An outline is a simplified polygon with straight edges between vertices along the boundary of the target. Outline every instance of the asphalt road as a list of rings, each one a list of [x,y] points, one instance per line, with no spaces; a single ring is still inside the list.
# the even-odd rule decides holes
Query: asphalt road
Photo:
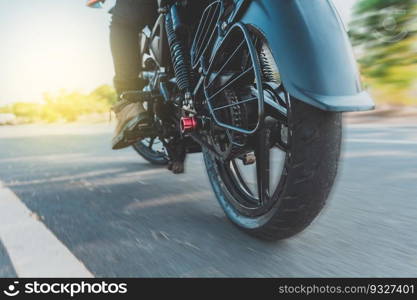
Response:
[[[163,168],[151,166],[130,149],[114,152],[109,149],[112,128],[108,125],[43,125],[0,127],[0,177],[5,189],[11,190],[17,197],[7,201],[23,203],[30,213],[22,214],[44,224],[45,229],[95,277],[233,277],[388,276],[417,276],[417,125],[391,125],[387,127],[380,125],[352,125],[346,130],[343,157],[339,176],[327,207],[314,224],[298,236],[279,242],[264,242],[245,235],[227,221],[211,191],[200,155],[192,155],[187,162],[187,173],[177,177]],[[5,277],[26,274],[24,269],[28,262],[34,264],[39,271],[51,261],[37,261],[51,244],[37,239],[28,244],[24,233],[5,237],[0,234],[0,276]],[[11,226],[7,222],[15,219],[19,225],[22,212],[15,216],[3,204],[0,220],[0,227]]]

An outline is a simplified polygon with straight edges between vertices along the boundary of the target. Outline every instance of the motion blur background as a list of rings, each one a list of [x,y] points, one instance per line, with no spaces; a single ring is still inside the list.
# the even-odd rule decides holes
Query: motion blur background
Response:
[[[417,277],[417,220],[416,216],[417,138],[417,0],[334,0],[349,31],[361,71],[365,88],[371,92],[377,103],[377,111],[346,114],[342,157],[337,180],[327,206],[319,218],[304,232],[288,240],[270,243],[257,240],[241,232],[227,221],[210,188],[201,154],[187,156],[185,175],[173,176],[165,167],[151,166],[131,148],[112,152],[110,144],[114,124],[107,122],[109,109],[116,99],[112,84],[113,70],[109,44],[109,9],[115,1],[108,0],[104,10],[86,8],[84,0],[0,0],[0,126],[0,168],[0,277],[244,277],[376,277]]]
[[[75,121],[81,118],[95,120],[107,112],[116,98],[111,86],[113,69],[108,40],[108,28],[110,15],[106,13],[115,1],[107,1],[105,10],[86,9],[84,0],[51,0],[35,1],[29,0],[9,1],[1,0],[0,5],[0,33],[3,42],[0,51],[1,66],[0,79],[0,123],[13,123]],[[373,95],[381,111],[411,110],[417,105],[417,0],[333,0],[347,25],[361,69],[365,86]]]

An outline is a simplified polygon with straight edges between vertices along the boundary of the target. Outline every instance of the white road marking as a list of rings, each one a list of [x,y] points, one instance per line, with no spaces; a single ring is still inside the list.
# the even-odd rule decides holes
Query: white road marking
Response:
[[[10,189],[4,187],[0,181],[0,238],[9,255],[18,277],[53,278],[72,277],[81,278],[86,277],[90,278],[94,276],[87,269],[45,225],[37,219],[34,215]]]
[[[369,123],[347,124],[346,127],[348,129],[353,129],[357,130],[364,129],[384,129],[382,130],[387,131],[394,130],[392,131],[403,130],[411,130],[416,128],[417,127],[417,123],[416,122],[408,123],[400,123],[394,124],[396,123],[389,123],[384,122],[380,123],[375,123],[377,124]]]
[[[409,140],[400,140],[380,139],[367,139],[353,138],[349,138],[344,141],[346,142],[362,143],[377,144],[389,144],[408,145],[417,145],[417,141]]]

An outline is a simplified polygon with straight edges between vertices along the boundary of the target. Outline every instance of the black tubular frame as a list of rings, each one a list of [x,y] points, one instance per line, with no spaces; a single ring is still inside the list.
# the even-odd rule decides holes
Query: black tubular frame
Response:
[[[222,26],[221,22],[225,11],[224,0],[218,0],[207,6],[202,15],[202,20],[197,29],[196,38],[199,32],[202,33],[202,40],[197,39],[193,41],[191,56],[191,66],[194,70],[200,66],[203,92],[212,121],[218,126],[232,131],[247,135],[253,135],[263,128],[265,112],[265,100],[263,86],[262,73],[257,50],[254,44],[253,37],[253,33],[245,24],[238,22],[225,28],[221,28]],[[225,86],[219,87],[215,93],[211,94],[209,90],[213,81],[209,76],[215,66],[217,54],[228,42],[232,35],[237,33],[242,37],[237,48],[225,63],[221,71],[222,71],[241,47],[245,47],[249,57],[250,67],[231,79]],[[253,76],[255,85],[256,95],[242,99],[235,103],[216,107],[211,101],[214,98],[229,87],[248,74]],[[231,107],[249,103],[257,100],[257,119],[252,123],[250,128],[237,127],[223,122],[218,117],[218,113],[225,109],[230,109]],[[166,18],[170,18],[170,5],[175,3],[175,0],[168,5],[159,9],[160,16],[152,31],[152,38],[156,36],[158,31],[160,34],[160,46],[162,46],[157,56],[162,59],[158,62],[160,67],[165,67],[165,70],[171,70],[170,62],[166,60],[169,55],[169,47],[165,48],[168,43],[168,39],[166,29]],[[240,8],[239,4],[235,9]],[[210,31],[204,32],[205,29]]]
[[[215,75],[215,79],[211,79],[208,75],[213,72],[213,69],[215,65],[215,54],[211,60],[210,64],[204,78],[204,93],[209,111],[214,121],[218,126],[247,135],[255,134],[263,126],[265,113],[264,110],[264,96],[262,74],[258,54],[254,44],[253,43],[251,33],[245,25],[241,23],[236,23],[230,28],[218,47],[214,51],[215,53],[222,50],[222,47],[227,44],[229,38],[236,31],[240,31],[243,35],[243,39],[236,49],[226,61],[220,69],[221,72],[237,53],[239,49],[243,47],[246,44],[250,57],[251,67],[245,70],[233,79],[229,79],[227,83],[213,94],[209,94],[209,89],[216,79],[217,75]],[[215,107],[212,102],[215,97],[234,83],[252,71],[253,72],[257,91],[257,96],[252,98],[246,99],[233,104],[220,107]],[[246,102],[254,101],[258,99],[258,113],[256,125],[253,129],[243,128],[238,127],[227,124],[219,120],[216,115],[219,110],[229,108],[233,106],[240,105]]]

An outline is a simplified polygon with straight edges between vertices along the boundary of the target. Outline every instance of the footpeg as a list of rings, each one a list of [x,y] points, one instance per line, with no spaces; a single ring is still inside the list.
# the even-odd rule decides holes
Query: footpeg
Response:
[[[152,93],[150,92],[137,90],[133,90],[131,91],[127,91],[121,94],[120,99],[132,103],[143,102],[147,102],[151,100],[152,98]]]

